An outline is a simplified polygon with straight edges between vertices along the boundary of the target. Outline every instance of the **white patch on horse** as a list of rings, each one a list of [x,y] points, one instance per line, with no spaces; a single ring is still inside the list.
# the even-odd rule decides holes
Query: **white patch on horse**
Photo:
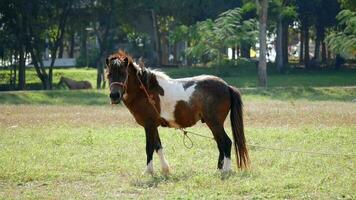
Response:
[[[151,160],[147,165],[144,173],[147,174],[153,174],[154,171],[153,166],[153,160]]]
[[[161,117],[165,119],[169,124],[170,126],[174,127],[179,128],[179,124],[177,124],[174,115],[175,108],[178,101],[184,101],[188,103],[189,103],[190,98],[193,93],[195,90],[196,83],[185,90],[183,86],[183,83],[170,78],[166,75],[160,72],[154,71],[154,72],[157,76],[157,80],[159,84],[163,89],[164,90],[164,94],[162,97],[160,94],[160,102],[161,114],[160,112]]]
[[[231,159],[230,158],[224,157],[224,161],[222,171],[226,172],[231,170]]]
[[[163,150],[161,149],[160,148],[157,152],[158,155],[160,160],[162,172],[165,174],[168,174],[169,172],[169,165],[166,159],[165,158],[164,153],[163,155]]]

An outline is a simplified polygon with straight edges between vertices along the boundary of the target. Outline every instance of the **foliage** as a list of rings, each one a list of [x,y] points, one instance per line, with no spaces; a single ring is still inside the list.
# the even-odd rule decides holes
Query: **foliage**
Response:
[[[333,52],[338,53],[342,55],[347,58],[355,58],[356,56],[356,12],[353,12],[349,10],[342,10],[337,16],[338,20],[342,30],[338,31],[331,32],[328,36],[326,40],[330,48]]]
[[[343,9],[348,9],[352,11],[356,11],[356,1],[354,0],[339,0],[339,1],[341,4]]]
[[[87,55],[85,56],[81,55],[80,54],[78,58],[76,58],[76,64],[74,64],[78,67],[84,67],[82,66],[89,67],[95,67],[99,56],[99,50],[95,48],[92,48],[87,50]]]
[[[226,53],[226,49],[229,47],[233,47],[236,45],[241,43],[242,41],[251,44],[255,42],[257,34],[256,25],[255,19],[243,20],[242,15],[242,10],[239,8],[235,8],[224,12],[219,15],[217,19],[213,20],[209,19],[204,21],[199,22],[195,25],[190,27],[190,46],[186,51],[187,56],[199,62],[203,62],[205,63],[217,59],[219,63],[224,57]]]

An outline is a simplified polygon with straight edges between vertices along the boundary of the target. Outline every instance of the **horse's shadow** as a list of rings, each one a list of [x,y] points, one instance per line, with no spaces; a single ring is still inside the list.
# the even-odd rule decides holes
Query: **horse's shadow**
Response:
[[[156,187],[161,184],[174,183],[175,183],[186,180],[194,176],[194,174],[189,172],[190,173],[186,172],[188,173],[178,174],[163,175],[161,174],[147,175],[143,175],[139,178],[131,181],[131,185],[132,185],[136,187],[147,188]]]
[[[195,176],[197,174],[194,172],[183,172],[185,173],[176,174],[164,175],[160,174],[148,175],[143,175],[140,177],[131,181],[131,185],[142,188],[149,188],[156,187],[161,184],[176,183],[183,181],[185,181]],[[252,173],[248,171],[236,172],[235,171],[223,172],[218,171],[214,174],[211,175],[215,177],[219,178],[224,181],[226,181],[230,179],[231,178],[238,177],[243,179],[244,178],[248,178],[252,176]]]

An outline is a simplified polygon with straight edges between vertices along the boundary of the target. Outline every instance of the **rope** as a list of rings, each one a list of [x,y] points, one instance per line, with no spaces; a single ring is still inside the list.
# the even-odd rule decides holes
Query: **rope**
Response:
[[[316,155],[335,156],[356,157],[356,154],[349,154],[331,153],[321,152],[307,151],[288,149],[283,149],[279,148],[262,146],[253,144],[248,145],[248,146],[256,148],[264,149],[268,150],[284,152],[295,153],[299,153]],[[188,133],[192,134],[193,135],[209,139],[216,140],[212,137],[211,137],[193,132],[192,131],[188,131],[182,128],[179,128],[180,132],[181,130],[183,134],[183,143],[186,148],[191,149],[194,145],[194,144],[192,140],[188,135]],[[191,144],[191,145],[187,146],[185,138],[188,138]]]

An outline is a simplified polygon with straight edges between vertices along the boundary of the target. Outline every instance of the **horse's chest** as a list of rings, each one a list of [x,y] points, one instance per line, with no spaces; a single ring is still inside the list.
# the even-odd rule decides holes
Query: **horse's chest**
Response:
[[[159,95],[160,101],[160,113],[161,117],[167,121],[171,127],[181,127],[182,124],[178,123],[183,120],[177,119],[185,116],[178,115],[177,117],[177,113],[187,112],[187,116],[188,115],[193,113],[188,113],[192,104],[191,99],[192,95],[195,90],[195,84],[185,90],[181,83],[167,80],[158,80],[159,84],[164,90],[164,95]],[[185,107],[177,106],[183,102],[186,106]]]

